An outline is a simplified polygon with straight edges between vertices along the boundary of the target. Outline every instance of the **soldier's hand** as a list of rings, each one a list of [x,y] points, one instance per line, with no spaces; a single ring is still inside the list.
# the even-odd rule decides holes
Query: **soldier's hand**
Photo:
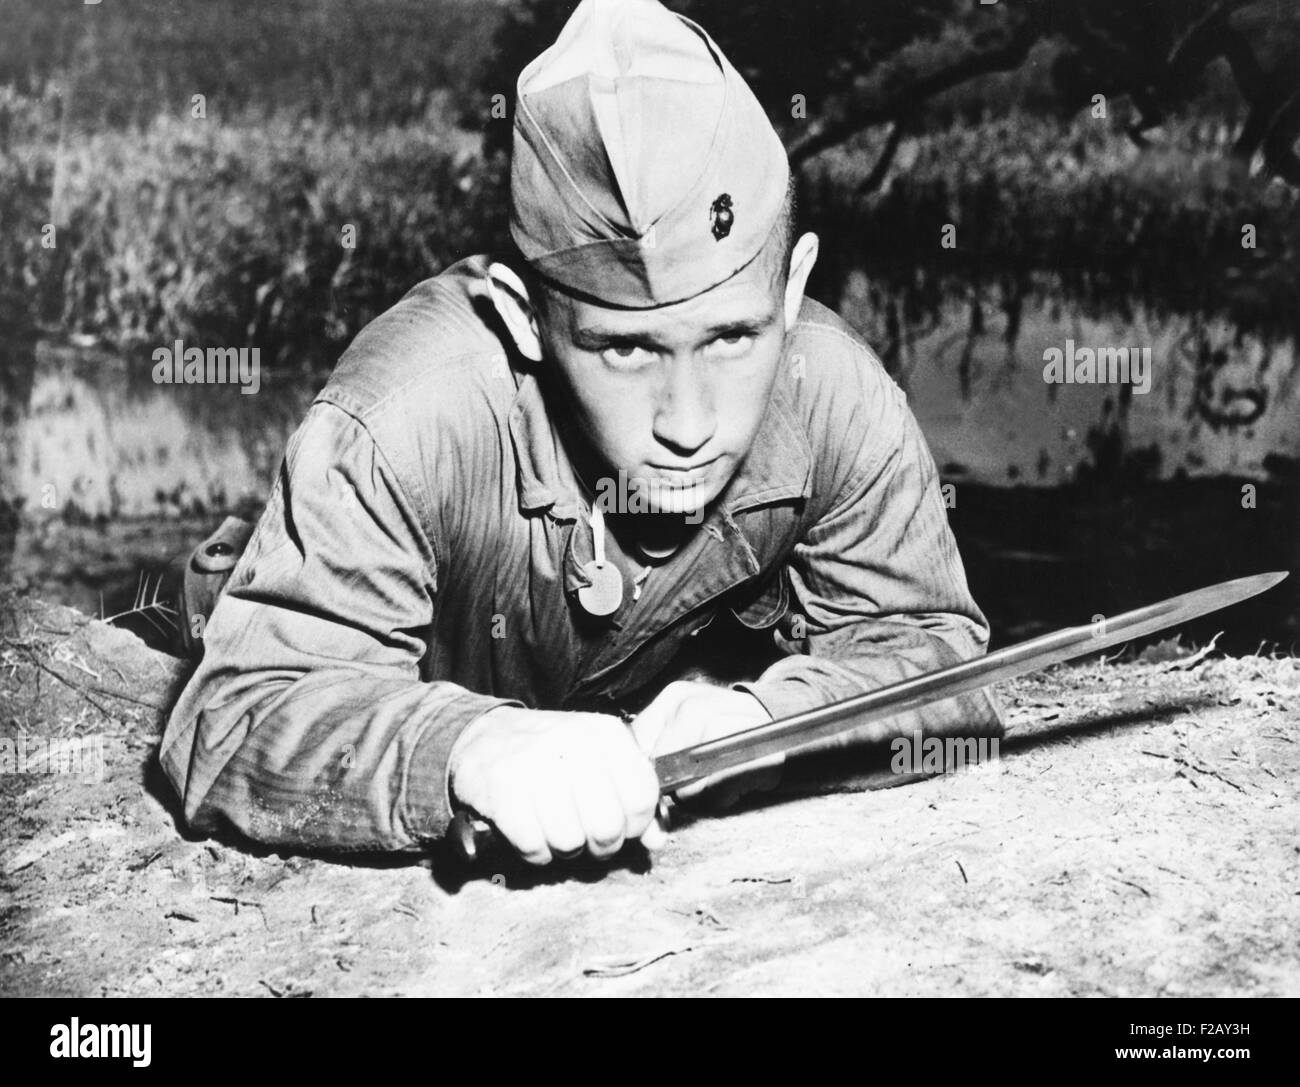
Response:
[[[655,757],[747,729],[772,719],[759,700],[747,693],[698,682],[679,681],[669,684],[632,723],[632,730],[642,748]],[[730,771],[708,777],[677,792],[677,799],[688,801],[698,797],[708,804],[720,808],[729,807],[746,793],[774,789],[779,782],[785,757],[775,756],[742,771]]]
[[[666,836],[655,819],[659,790],[653,767],[626,724],[617,717],[602,714],[557,712],[500,707],[482,716],[456,741],[450,760],[450,785],[456,799],[490,821],[528,863],[540,865],[587,850],[595,858],[613,857],[627,840],[639,838],[648,849],[658,848]]]

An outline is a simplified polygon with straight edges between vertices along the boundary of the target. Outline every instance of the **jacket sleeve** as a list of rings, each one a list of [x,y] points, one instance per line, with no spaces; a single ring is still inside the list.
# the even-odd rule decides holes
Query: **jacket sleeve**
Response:
[[[866,434],[855,454],[841,460],[841,483],[823,514],[804,533],[786,568],[794,599],[776,640],[788,655],[767,669],[757,681],[735,685],[757,697],[776,718],[865,692],[985,653],[988,624],[971,596],[947,516],[933,459],[900,390],[873,359],[866,386],[852,398],[854,417],[826,430],[836,434]],[[1001,735],[1003,725],[993,696],[983,691],[933,704],[890,721],[888,734]],[[880,725],[841,737],[829,747],[882,736]]]
[[[281,474],[251,541],[204,631],[204,657],[169,719],[159,758],[182,799],[185,818],[195,829],[210,830],[227,821],[251,838],[272,844],[331,849],[413,849],[442,834],[450,818],[446,770],[451,747],[464,728],[493,707],[520,703],[478,694],[450,682],[422,682],[419,669],[433,615],[437,575],[435,549],[410,502],[365,427],[333,404],[316,404],[290,442]]]

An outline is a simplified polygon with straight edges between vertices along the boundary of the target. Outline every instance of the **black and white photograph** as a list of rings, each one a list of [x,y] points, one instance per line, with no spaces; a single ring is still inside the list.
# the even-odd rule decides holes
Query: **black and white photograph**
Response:
[[[1300,2],[1253,0],[0,0],[0,996],[40,1000],[25,1045],[52,1063],[184,1070],[185,1000],[221,998],[220,1022],[277,1024],[241,998],[706,997],[1035,998],[1024,1012],[980,1001],[981,1031],[1065,997],[1115,1021],[1049,1040],[1054,1059],[1260,1070],[1276,999],[1300,994]],[[345,1004],[364,1022],[393,1023],[375,1004]]]

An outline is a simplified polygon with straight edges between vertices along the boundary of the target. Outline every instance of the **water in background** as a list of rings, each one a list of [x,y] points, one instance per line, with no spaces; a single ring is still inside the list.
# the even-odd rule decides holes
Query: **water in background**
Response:
[[[907,330],[892,365],[946,478],[990,485],[1053,486],[1072,482],[1089,468],[1155,480],[1223,476],[1265,481],[1300,460],[1300,358],[1292,341],[1269,342],[1240,332],[1225,322],[1154,316],[1137,306],[1132,321],[1088,317],[1046,301],[1024,307],[1012,336],[1004,311],[988,308],[977,332],[972,332],[968,306],[947,302],[933,328]],[[1051,347],[1065,351],[1068,340],[1078,347],[1150,349],[1150,391],[1128,395],[1116,384],[1048,384],[1044,379],[1044,352]],[[876,345],[887,343],[881,317],[867,304],[865,278],[852,276],[839,308]]]
[[[288,438],[328,374],[287,374],[262,371],[259,392],[244,395],[237,385],[155,385],[150,356],[122,357],[98,350],[36,343],[9,354],[0,365],[0,507],[11,511],[6,525],[0,526],[0,579],[12,578],[46,597],[95,614],[112,614],[130,605],[142,576],[206,536],[227,511],[255,515],[265,500]]]
[[[953,305],[935,327],[910,336],[893,363],[948,483],[950,515],[975,590],[1001,642],[1129,607],[1206,582],[1269,568],[1299,568],[1300,523],[1293,468],[1300,456],[1300,393],[1294,349],[1236,337],[1229,328],[1139,317],[1127,325],[1078,317],[1046,304],[1027,312],[1012,343],[995,315],[972,337],[966,310]],[[150,355],[126,356],[37,342],[12,352],[0,367],[0,502],[12,512],[0,535],[0,578],[12,578],[45,596],[94,612],[128,608],[145,573],[204,537],[227,511],[255,515],[270,488],[286,442],[328,374],[262,371],[260,391],[247,396],[237,386],[155,385]],[[1081,346],[1150,346],[1153,371],[1151,392],[1124,400],[1113,385],[1045,385],[1041,352],[1070,338]],[[1294,586],[1235,618],[1236,647],[1253,649],[1261,639],[1291,646],[1298,638],[1299,577]],[[851,282],[840,307],[877,344],[876,321]],[[1208,384],[1197,362],[1208,350],[1217,360]],[[1253,510],[1242,505],[1243,480],[1258,488]]]

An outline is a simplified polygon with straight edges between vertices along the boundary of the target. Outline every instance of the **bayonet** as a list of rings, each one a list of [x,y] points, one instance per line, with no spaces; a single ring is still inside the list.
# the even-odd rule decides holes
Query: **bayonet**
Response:
[[[849,731],[861,743],[884,742],[899,733],[894,719],[904,713],[1082,656],[1095,654],[1131,640],[1173,627],[1262,593],[1285,579],[1287,572],[1271,572],[1220,583],[1118,615],[1050,633],[929,673],[657,757],[654,762],[662,797],[670,797],[678,790],[721,772],[744,770],[780,756],[796,754]],[[463,810],[454,819],[450,834],[459,853],[472,861],[492,839],[491,825]]]

